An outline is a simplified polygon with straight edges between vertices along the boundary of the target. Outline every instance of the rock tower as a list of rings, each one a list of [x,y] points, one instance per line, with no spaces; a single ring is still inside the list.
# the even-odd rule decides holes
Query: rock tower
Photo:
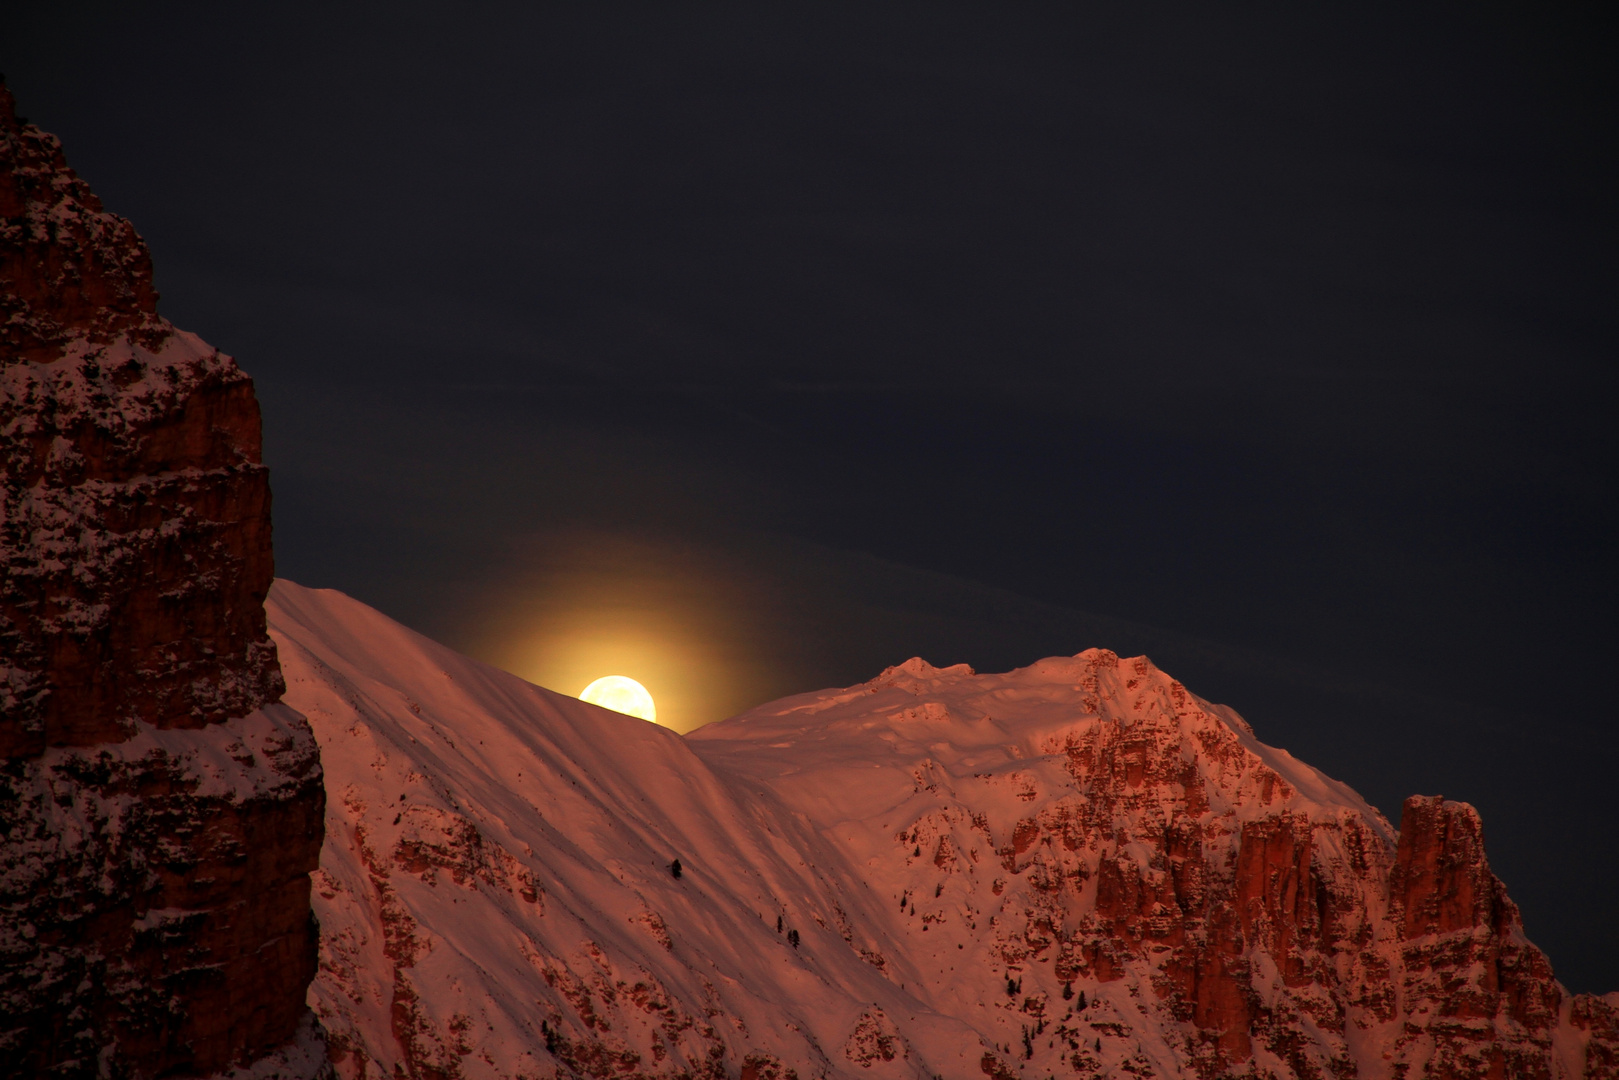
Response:
[[[57,138],[17,118],[11,94],[0,84],[0,1074],[74,1077],[206,1074],[258,1061],[270,1074],[312,1075],[324,1067],[321,1037],[303,1001],[315,968],[318,931],[311,914],[309,873],[318,862],[325,799],[317,749],[305,718],[280,703],[283,683],[262,607],[273,575],[268,477],[260,458],[260,419],[251,381],[231,359],[158,316],[149,251],[128,221],[110,213],[68,166]]]

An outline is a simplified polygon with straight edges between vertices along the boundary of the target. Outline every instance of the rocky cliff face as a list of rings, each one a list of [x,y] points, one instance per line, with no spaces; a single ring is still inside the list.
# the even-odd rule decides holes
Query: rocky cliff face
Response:
[[[246,713],[280,695],[280,676],[264,630],[263,601],[272,577],[268,477],[259,459],[260,424],[251,382],[230,359],[156,315],[149,253],[128,222],[109,213],[67,165],[55,137],[16,121],[10,95],[0,86],[0,394],[0,689],[0,755],[38,754],[46,745],[86,746],[127,737],[138,720],[164,727],[196,727]]]
[[[995,676],[909,661],[862,685],[786,699],[679,738],[662,729],[549,693],[455,655],[346,598],[278,582],[269,606],[294,704],[311,716],[333,790],[315,904],[326,929],[314,997],[347,1077],[687,1077],[1198,1078],[1594,1080],[1619,1077],[1619,997],[1565,994],[1487,864],[1478,815],[1464,803],[1414,796],[1397,830],[1352,790],[1259,740],[1237,713],[1198,698],[1146,660],[1094,650]]]
[[[1497,1076],[1551,1078],[1559,1024],[1573,1018],[1545,955],[1525,939],[1518,910],[1486,862],[1479,816],[1470,805],[1416,795],[1405,802],[1395,864],[1389,876],[1390,907],[1400,927],[1404,1027],[1395,1045],[1397,1063],[1424,1064],[1428,1075],[1448,1077]],[[1578,999],[1581,1011],[1617,1016],[1611,1004],[1587,997]],[[1599,1046],[1587,1075],[1604,1075]]]
[[[1196,1076],[1515,1078],[1611,1076],[1612,1043],[1574,1016],[1615,1016],[1615,1000],[1565,995],[1544,955],[1525,938],[1517,910],[1487,865],[1479,817],[1467,804],[1419,796],[1406,801],[1398,834],[1353,792],[1257,740],[1240,716],[1196,698],[1146,660],[1095,650],[997,677],[909,662],[863,688],[770,706],[696,734],[720,752],[703,755],[789,793],[789,801],[808,811],[815,770],[787,766],[766,740],[802,740],[809,713],[823,725],[879,723],[921,756],[913,824],[894,838],[912,849],[911,879],[901,886],[927,918],[989,923],[1001,969],[1017,980],[1022,1040],[984,1058],[986,1072],[1103,1076],[1125,1072]],[[979,749],[971,778],[960,776],[959,745],[931,743],[906,716],[952,717],[964,726],[1019,714],[1017,697],[1031,694],[1054,714],[1001,753]],[[1091,1008],[1075,1010],[1050,993],[1050,983],[1091,988]],[[1009,785],[1030,810],[1009,816],[993,790]],[[987,896],[973,883],[989,851],[998,859]],[[1111,988],[1122,986],[1131,1006],[1118,1010]],[[896,689],[920,702],[897,710]],[[966,901],[941,903],[964,884]]]
[[[262,611],[272,572],[267,474],[259,458],[259,415],[250,381],[229,358],[158,317],[149,253],[128,222],[109,213],[67,165],[56,138],[16,119],[10,94],[0,85],[0,825],[0,1070],[10,1075],[143,1076],[212,1072],[272,1055],[266,1068],[309,1072],[319,1040],[302,1001],[316,955],[307,879],[319,852],[323,794],[317,751],[306,720],[277,703],[284,688]]]

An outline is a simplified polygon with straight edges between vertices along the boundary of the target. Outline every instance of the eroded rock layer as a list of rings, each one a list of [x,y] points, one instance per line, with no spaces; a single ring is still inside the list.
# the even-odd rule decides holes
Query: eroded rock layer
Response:
[[[0,1047],[0,1074],[139,1077],[216,1071],[260,1060],[268,1072],[299,1073],[318,1067],[318,1035],[303,1001],[316,956],[308,878],[319,853],[324,798],[317,750],[305,719],[277,703],[284,689],[262,609],[272,574],[268,479],[260,458],[259,414],[251,382],[232,360],[157,316],[149,252],[128,222],[108,212],[69,167],[56,138],[16,119],[10,94],[0,85]]]

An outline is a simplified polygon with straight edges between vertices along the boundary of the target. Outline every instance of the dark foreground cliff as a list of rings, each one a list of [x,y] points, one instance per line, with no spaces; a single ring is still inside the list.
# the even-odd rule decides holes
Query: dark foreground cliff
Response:
[[[283,685],[262,609],[272,574],[268,485],[253,386],[232,360],[157,316],[149,252],[128,222],[110,213],[67,165],[56,138],[16,119],[10,93],[0,86],[0,1075],[140,1077],[212,1073],[258,1062],[264,1075],[310,1075],[322,1067],[321,1035],[303,1002],[318,946],[308,883],[321,844],[324,795],[317,749],[305,719],[279,702]]]

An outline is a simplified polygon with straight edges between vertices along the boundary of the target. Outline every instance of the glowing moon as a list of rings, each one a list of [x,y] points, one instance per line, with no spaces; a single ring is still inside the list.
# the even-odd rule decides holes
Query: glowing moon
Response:
[[[656,722],[656,711],[652,695],[638,682],[625,676],[611,675],[596,679],[579,694],[581,700],[615,711],[640,718],[652,722]]]

